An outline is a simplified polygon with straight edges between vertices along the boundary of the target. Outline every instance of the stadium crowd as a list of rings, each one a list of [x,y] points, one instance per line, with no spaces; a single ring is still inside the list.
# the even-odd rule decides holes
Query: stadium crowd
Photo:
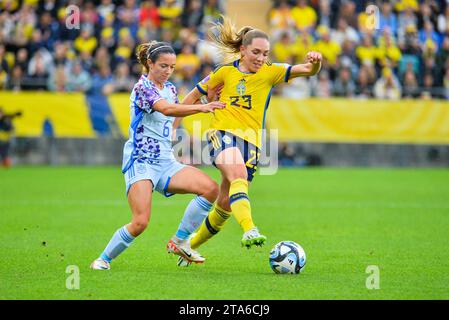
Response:
[[[66,1],[46,0],[3,0],[0,4],[0,90],[41,90],[78,92],[100,91],[106,94],[113,92],[129,92],[142,70],[133,54],[137,45],[154,39],[172,43],[178,55],[176,73],[172,80],[180,90],[180,94],[187,92],[221,61],[216,48],[207,42],[207,31],[213,22],[219,21],[226,0],[70,0]],[[272,62],[301,63],[307,51],[314,50],[321,52],[325,58],[323,68],[318,77],[293,79],[291,85],[280,87],[277,92],[291,98],[342,96],[347,97],[397,99],[401,97],[414,98],[449,98],[449,0],[350,1],[346,0],[275,0],[267,18],[272,42]],[[368,5],[375,5],[374,15],[379,18],[372,21]],[[75,12],[67,9],[71,4],[79,8],[79,22]]]
[[[421,0],[371,1],[325,0],[277,0],[269,15],[269,21],[273,43],[273,60],[293,63],[303,61],[306,52],[312,49],[321,52],[324,57],[324,67],[316,79],[297,78],[292,86],[284,86],[283,91],[284,95],[292,97],[316,96],[323,97],[335,96],[389,99],[398,99],[402,97],[426,99],[433,98],[449,98],[449,0]]]

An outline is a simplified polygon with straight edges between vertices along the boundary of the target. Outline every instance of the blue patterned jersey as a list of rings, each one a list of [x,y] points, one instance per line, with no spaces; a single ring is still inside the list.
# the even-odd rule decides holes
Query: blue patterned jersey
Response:
[[[157,163],[161,160],[174,159],[171,137],[172,137],[173,124],[175,117],[166,116],[159,112],[153,110],[153,105],[159,100],[164,99],[169,103],[179,103],[176,88],[173,84],[167,81],[161,90],[144,75],[142,75],[138,82],[135,84],[130,97],[130,115],[131,119],[129,131],[129,138],[124,147],[122,173],[126,172],[134,161],[152,163]]]

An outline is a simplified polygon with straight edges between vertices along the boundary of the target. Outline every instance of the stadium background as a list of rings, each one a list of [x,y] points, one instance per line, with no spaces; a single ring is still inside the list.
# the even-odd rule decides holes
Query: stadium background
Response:
[[[181,298],[248,299],[247,294],[264,283],[262,298],[447,298],[447,262],[448,190],[447,168],[449,162],[449,3],[443,0],[352,1],[180,0],[142,1],[72,1],[2,0],[0,6],[0,106],[7,113],[21,111],[23,115],[14,119],[15,133],[3,133],[0,137],[3,141],[11,138],[13,167],[9,170],[0,170],[1,237],[7,245],[2,248],[2,254],[0,298]],[[117,269],[132,269],[108,290],[102,291],[99,276],[85,273],[93,285],[87,294],[73,295],[63,288],[64,267],[69,263],[86,266],[108,238],[117,221],[127,222],[127,208],[119,166],[129,121],[129,93],[141,70],[134,56],[135,45],[154,39],[172,42],[178,54],[176,72],[171,80],[178,86],[181,97],[218,64],[216,50],[207,43],[206,31],[222,12],[228,15],[240,26],[253,25],[267,31],[272,39],[272,62],[300,63],[308,50],[318,50],[324,54],[324,67],[317,77],[294,79],[290,84],[276,88],[268,112],[267,127],[279,129],[279,154],[281,167],[411,167],[403,170],[325,169],[318,171],[281,169],[276,176],[257,177],[252,195],[260,224],[268,226],[270,241],[293,239],[305,244],[306,251],[313,259],[300,283],[264,277],[260,270],[267,271],[266,250],[243,256],[229,269],[218,258],[235,259],[235,242],[241,233],[234,222],[220,238],[227,244],[219,248],[219,241],[206,251],[212,269],[224,274],[216,285],[200,278],[201,271],[192,270],[195,282],[185,282],[185,271],[178,276],[171,261],[160,261],[151,272],[138,255],[159,256],[188,198],[181,196],[169,201],[157,198],[153,209],[172,213],[153,217],[156,232],[148,233],[153,245],[137,244],[125,259],[117,261]],[[379,264],[393,282],[383,282],[383,295],[366,292],[364,268],[356,275],[361,264]],[[80,7],[80,29],[66,28],[68,4]],[[147,286],[147,271],[151,276],[154,292],[129,290],[128,278]],[[208,115],[184,118],[182,125],[191,132],[194,120],[200,120],[207,127]],[[166,291],[165,269],[183,287]],[[366,9],[371,4],[378,6],[378,19],[372,24]],[[217,289],[206,297],[190,289],[200,287]],[[42,268],[61,274],[57,279],[41,273]],[[22,269],[22,259],[30,259],[31,271]],[[440,167],[445,169],[418,171],[416,167]],[[412,248],[418,250],[423,259],[416,262]],[[75,243],[70,235],[85,231]],[[355,279],[361,283],[360,287],[346,287]],[[279,210],[289,212],[288,216],[274,215]],[[240,276],[242,265],[252,266]],[[108,223],[99,212],[107,211]],[[218,179],[216,171],[208,170],[209,174]]]
[[[449,94],[449,9],[445,1],[220,1],[214,0],[170,1],[23,1],[2,1],[0,44],[0,104],[6,112],[23,111],[23,116],[14,120],[17,139],[13,141],[13,162],[17,164],[120,164],[119,150],[126,136],[129,120],[127,95],[141,71],[134,54],[135,46],[155,38],[173,43],[178,55],[176,73],[172,79],[182,96],[219,63],[217,50],[206,42],[206,31],[225,11],[239,26],[253,25],[268,31],[272,40],[272,62],[300,63],[309,49],[323,52],[325,63],[318,77],[294,79],[290,84],[276,88],[267,119],[268,128],[279,128],[281,162],[285,165],[391,165],[446,166],[449,162],[449,113],[447,105]],[[67,5],[76,5],[80,10],[79,20],[68,18]],[[367,7],[376,4],[379,8],[371,30]],[[183,125],[190,131],[194,120],[201,119],[207,128],[207,116],[186,118]],[[79,22],[79,29],[66,28],[67,18],[71,23]],[[238,13],[249,12],[257,5],[258,15]],[[70,140],[48,139],[41,136]]]

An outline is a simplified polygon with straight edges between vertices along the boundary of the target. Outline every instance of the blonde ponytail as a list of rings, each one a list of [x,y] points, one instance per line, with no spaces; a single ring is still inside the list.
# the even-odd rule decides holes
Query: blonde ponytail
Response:
[[[242,27],[238,32],[232,21],[227,17],[222,15],[222,23],[219,22],[214,24],[212,28],[208,31],[210,39],[212,39],[212,43],[219,49],[222,56],[223,65],[229,63],[237,59],[241,58],[240,53],[240,49],[241,45],[247,45],[251,44],[253,39],[258,38],[263,38],[269,40],[269,39],[266,33],[262,31],[249,26]]]

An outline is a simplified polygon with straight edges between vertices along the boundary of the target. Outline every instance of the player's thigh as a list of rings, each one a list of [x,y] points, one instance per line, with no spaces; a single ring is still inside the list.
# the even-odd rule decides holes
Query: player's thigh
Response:
[[[133,215],[133,219],[137,219],[145,221],[149,221],[151,211],[152,195],[153,185],[151,180],[141,180],[132,184],[129,190],[128,195],[128,201]]]
[[[183,194],[187,193],[198,194],[211,193],[215,193],[215,197],[218,193],[218,186],[216,182],[210,177],[205,173],[197,168],[190,166],[185,166],[185,167],[172,176],[169,183],[167,191],[171,193],[179,193]]]
[[[242,154],[238,147],[230,147],[232,148],[227,148],[219,153],[215,160],[215,164],[217,168],[221,171],[222,175],[226,180],[231,181],[238,179],[247,179],[248,175],[243,155]]]

